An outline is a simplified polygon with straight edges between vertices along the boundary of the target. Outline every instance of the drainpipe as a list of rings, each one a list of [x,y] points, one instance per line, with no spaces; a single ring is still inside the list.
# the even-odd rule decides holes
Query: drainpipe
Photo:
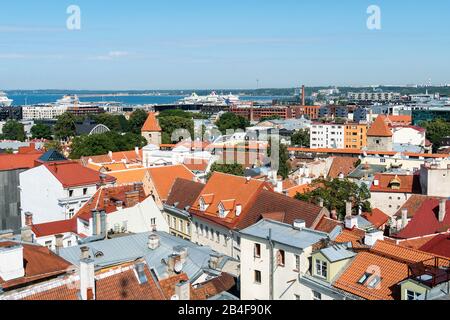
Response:
[[[270,261],[269,264],[269,300],[274,300],[274,275],[273,277],[274,271],[274,248],[272,240],[272,231],[273,230],[269,229],[269,235],[268,239],[269,243],[269,251],[270,249],[269,256]]]

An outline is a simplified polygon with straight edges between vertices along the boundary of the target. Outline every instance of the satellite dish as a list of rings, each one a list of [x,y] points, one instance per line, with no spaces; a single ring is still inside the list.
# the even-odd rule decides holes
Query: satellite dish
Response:
[[[181,273],[181,272],[183,268],[183,264],[179,261],[178,260],[175,264],[174,269],[176,273]]]

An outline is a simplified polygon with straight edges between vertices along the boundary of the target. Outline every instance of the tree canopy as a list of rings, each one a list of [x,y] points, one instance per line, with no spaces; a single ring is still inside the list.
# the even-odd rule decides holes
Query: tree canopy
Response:
[[[433,144],[434,151],[436,151],[442,146],[442,142],[443,138],[450,136],[450,123],[440,118],[437,118],[432,121],[428,121],[420,123],[420,126],[427,130],[427,137]]]
[[[232,164],[226,164],[214,163],[211,167],[210,174],[209,172],[208,179],[209,179],[214,172],[218,172],[239,176],[244,176],[244,169],[241,165],[236,163]]]
[[[235,130],[240,129],[244,130],[248,127],[250,126],[250,122],[246,119],[233,113],[229,112],[224,114],[223,114],[216,123],[216,124],[218,128],[222,133],[222,134],[226,134],[226,131],[230,129]]]
[[[159,116],[158,118],[159,124],[163,132],[162,137],[162,143],[169,144],[175,142],[180,142],[178,141],[172,141],[172,135],[176,129],[183,129],[187,130],[192,138],[194,134],[194,123],[192,119],[182,117],[178,116],[162,116],[164,117]]]
[[[148,117],[148,113],[145,110],[141,109],[137,109],[132,113],[128,122],[128,131],[137,134],[141,134],[141,131],[144,124]]]
[[[15,140],[23,142],[26,138],[26,135],[24,129],[24,125],[15,120],[8,120],[4,125],[2,129],[2,138],[4,139],[11,140]]]
[[[31,129],[32,138],[35,139],[44,139],[49,140],[53,139],[52,135],[53,133],[52,128],[48,125],[41,123],[36,123]]]
[[[335,179],[331,180],[319,179],[312,183],[312,187],[314,190],[305,194],[297,194],[296,199],[309,202],[319,203],[320,199],[322,199],[326,208],[331,212],[332,210],[336,210],[337,214],[340,219],[344,218],[346,214],[346,202],[351,199],[354,212],[358,212],[360,206],[364,212],[371,212],[371,205],[369,201],[371,195],[368,188],[364,183],[360,186],[347,179]]]
[[[309,148],[310,146],[310,134],[309,130],[300,130],[298,131],[292,135],[291,140],[291,144],[297,146],[301,146],[305,148]]]
[[[114,152],[132,150],[136,147],[142,148],[148,143],[142,136],[131,133],[122,134],[112,131],[102,134],[86,135],[75,137],[72,143],[72,150],[70,156],[73,159],[78,159],[84,156],[99,155],[106,154],[110,151]]]
[[[70,113],[67,112],[58,117],[58,118],[53,130],[56,138],[62,140],[66,140],[76,135],[76,128],[75,124],[77,120],[75,116]]]

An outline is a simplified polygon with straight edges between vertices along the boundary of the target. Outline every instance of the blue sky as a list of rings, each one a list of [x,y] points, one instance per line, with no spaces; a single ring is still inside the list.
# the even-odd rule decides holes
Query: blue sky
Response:
[[[292,87],[300,85],[360,85],[425,83],[431,77],[433,84],[450,83],[450,18],[450,0],[419,1],[407,0],[239,0],[117,0],[113,1],[103,0],[15,0],[2,3],[2,18],[0,22],[0,89],[172,89],[211,88],[255,88],[257,78],[261,87]],[[81,10],[81,31],[70,31],[66,29],[67,6],[77,4]],[[382,30],[370,30],[366,28],[367,7],[374,4],[381,8]]]

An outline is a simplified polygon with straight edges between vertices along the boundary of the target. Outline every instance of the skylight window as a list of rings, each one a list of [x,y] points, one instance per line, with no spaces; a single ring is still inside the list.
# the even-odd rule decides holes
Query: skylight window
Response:
[[[369,273],[365,273],[358,281],[358,284],[364,285],[368,287],[369,288],[373,289],[377,288],[380,284],[382,279],[380,276],[373,274]]]

